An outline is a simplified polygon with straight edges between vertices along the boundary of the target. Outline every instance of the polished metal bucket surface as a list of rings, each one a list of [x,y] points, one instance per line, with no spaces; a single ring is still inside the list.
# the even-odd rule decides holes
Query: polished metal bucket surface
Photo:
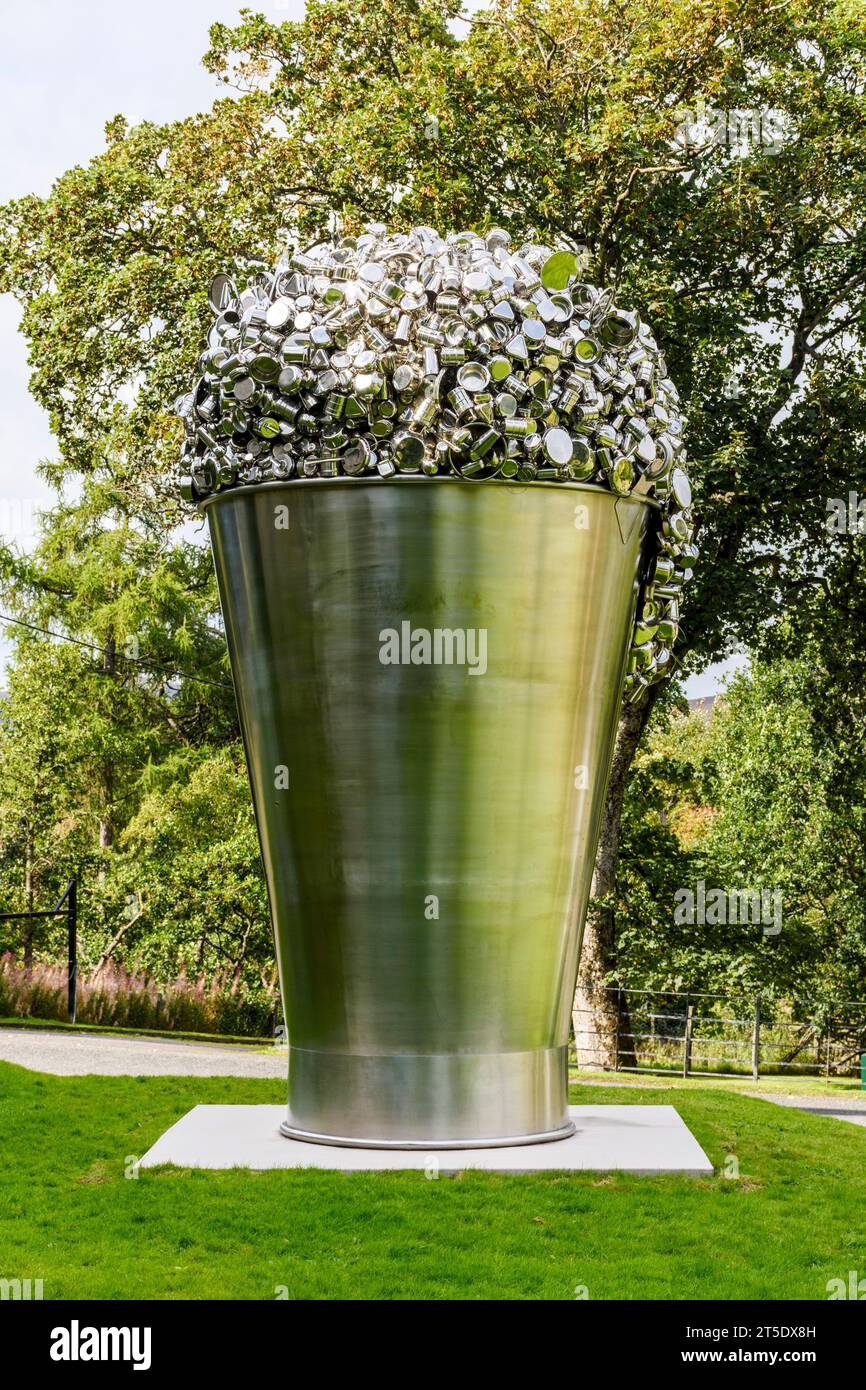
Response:
[[[535,1142],[567,1135],[567,1044],[569,1017],[651,503],[580,485],[472,485],[457,479],[279,482],[222,493],[205,503],[267,880],[289,1041],[289,1105],[284,1134],[328,1143],[429,1149]]]

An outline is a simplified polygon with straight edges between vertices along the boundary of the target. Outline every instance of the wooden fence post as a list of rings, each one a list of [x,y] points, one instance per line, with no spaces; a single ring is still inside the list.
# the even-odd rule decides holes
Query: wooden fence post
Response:
[[[684,1038],[683,1077],[689,1077],[691,1066],[692,1042],[694,1006],[689,1002],[687,1009]]]
[[[761,1018],[761,995],[755,997],[754,1022],[752,1048],[752,1071],[753,1081],[759,1080],[759,1053]]]

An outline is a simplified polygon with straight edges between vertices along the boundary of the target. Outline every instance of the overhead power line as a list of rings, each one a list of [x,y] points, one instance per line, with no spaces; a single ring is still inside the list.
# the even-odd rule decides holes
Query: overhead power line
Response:
[[[229,690],[234,688],[228,683],[195,675],[163,663],[150,662],[121,653],[117,653],[117,659],[138,666],[142,669],[154,672],[161,672],[180,677],[191,682]],[[54,631],[20,619],[16,619],[4,613],[0,613],[0,621],[22,627],[34,632],[96,652],[104,652],[104,648],[98,644]]]

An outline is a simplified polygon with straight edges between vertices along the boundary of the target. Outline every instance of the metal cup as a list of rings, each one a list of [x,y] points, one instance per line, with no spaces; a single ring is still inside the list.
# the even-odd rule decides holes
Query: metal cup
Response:
[[[572,1132],[567,1110],[567,1048],[570,1011],[651,503],[577,485],[469,487],[454,477],[260,483],[205,500],[270,899],[289,1040],[289,1107],[284,1134],[325,1143],[394,1148],[471,1148],[557,1139]],[[451,659],[382,661],[384,634],[398,634],[398,643],[439,630]],[[290,530],[274,529],[274,505],[290,509]],[[289,766],[290,788],[275,789],[274,767]],[[577,501],[589,511],[585,532],[572,525]],[[586,789],[574,787],[577,764],[590,770]]]

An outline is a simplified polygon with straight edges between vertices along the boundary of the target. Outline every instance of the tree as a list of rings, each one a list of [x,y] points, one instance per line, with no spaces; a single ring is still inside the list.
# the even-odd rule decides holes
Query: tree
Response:
[[[862,449],[866,167],[863,155],[866,17],[853,0],[792,0],[782,7],[729,0],[497,0],[470,18],[435,0],[311,0],[303,22],[278,24],[245,11],[238,27],[213,26],[206,62],[236,93],[203,114],[165,127],[109,122],[105,153],[62,176],[47,199],[28,197],[3,209],[1,286],[20,297],[34,369],[33,392],[50,411],[61,455],[51,475],[105,478],[133,494],[158,535],[178,517],[169,479],[180,435],[168,405],[185,383],[208,321],[204,288],[215,270],[240,271],[272,253],[283,228],[301,240],[319,234],[335,211],[349,232],[371,217],[400,224],[488,225],[588,248],[590,278],[612,284],[652,322],[685,399],[702,563],[685,611],[678,651],[680,669],[703,666],[796,607],[827,561],[824,497],[844,495]],[[606,1021],[605,985],[616,965],[615,893],[623,795],[658,690],[625,709],[619,728],[585,942],[579,1004]],[[605,1051],[587,1046],[584,1061],[605,1061]]]
[[[113,946],[129,950],[128,930],[137,936],[136,959],[140,966],[166,979],[183,970],[197,975],[224,972],[271,977],[272,950],[266,891],[242,748],[236,743],[220,749],[205,747],[179,751],[149,773],[139,809],[124,830],[112,892],[124,894],[133,910],[129,912]]]
[[[41,537],[32,556],[4,555],[5,603],[26,626],[16,628],[16,653],[0,738],[5,746],[0,782],[4,847],[13,881],[16,862],[23,862],[26,907],[34,907],[36,893],[74,870],[81,876],[83,915],[89,925],[81,949],[98,951],[115,929],[107,910],[113,895],[95,891],[112,872],[115,844],[140,802],[149,769],[179,748],[194,747],[207,738],[237,737],[236,716],[226,669],[223,635],[210,626],[215,603],[210,563],[200,548],[178,540],[170,544],[137,516],[124,492],[108,480],[87,478],[75,503],[62,500],[41,519]],[[187,663],[197,670],[192,680],[181,677]],[[46,639],[47,630],[68,641]]]
[[[715,932],[700,926],[696,934],[707,938],[698,966],[704,979],[688,976],[689,987],[757,990],[768,996],[793,995],[816,1002],[864,997],[866,989],[866,759],[862,754],[856,769],[850,763],[846,798],[835,795],[836,770],[810,697],[816,667],[812,653],[795,659],[757,662],[734,678],[694,747],[696,800],[713,809],[690,837],[693,872],[726,890],[759,887],[780,892],[781,930],[763,932],[754,926],[724,924]],[[658,962],[682,948],[681,934],[674,931]],[[682,733],[674,727],[666,741],[679,741]]]
[[[84,837],[81,818],[64,814],[70,798],[81,790],[79,775],[79,741],[74,713],[80,668],[77,652],[51,650],[45,643],[31,638],[19,651],[7,691],[0,704],[0,897],[6,910],[20,912],[44,909],[59,895],[61,882],[76,868]],[[33,965],[35,940],[33,922],[3,924],[4,949],[19,945],[27,969]]]

